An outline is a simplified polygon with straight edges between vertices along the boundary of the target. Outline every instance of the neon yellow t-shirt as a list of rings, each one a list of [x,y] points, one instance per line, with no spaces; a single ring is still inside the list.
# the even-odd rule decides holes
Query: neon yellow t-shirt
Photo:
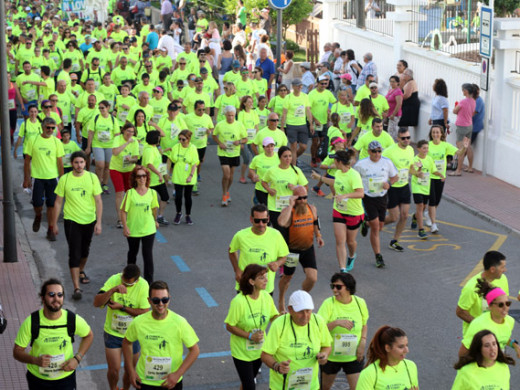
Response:
[[[267,193],[261,184],[266,172],[271,168],[279,165],[279,158],[277,154],[273,154],[273,156],[269,157],[264,154],[266,153],[261,153],[254,157],[251,162],[249,168],[255,170],[260,180],[259,182],[255,183],[255,189],[262,192]]]
[[[336,99],[330,90],[326,89],[320,92],[316,89],[314,89],[309,93],[308,98],[310,105],[312,114],[321,124],[321,126],[326,125],[327,123],[329,104],[335,103]],[[321,127],[316,130],[321,131],[322,127]]]
[[[510,370],[508,365],[497,361],[492,367],[479,367],[477,362],[473,362],[464,366],[456,372],[457,374],[451,390],[480,390],[484,389],[489,390],[510,390]]]
[[[441,172],[446,177],[447,161],[447,156],[449,155],[453,156],[458,150],[457,148],[448,142],[442,141],[436,146],[432,140],[429,143],[428,157],[429,156],[433,159],[438,172]],[[440,177],[432,174],[431,179],[440,179]]]
[[[96,115],[100,114],[98,109],[97,106],[91,109],[87,106],[80,109],[77,116],[76,121],[81,124],[81,136],[86,138],[87,136],[88,138],[88,125],[92,119]]]
[[[134,104],[136,105],[131,106],[127,116],[127,120],[128,120],[135,125],[135,114],[138,109],[140,109],[144,111],[145,115],[145,123],[148,123],[153,117],[154,112],[154,108],[149,104],[148,104],[144,107],[143,107],[138,104]]]
[[[317,313],[324,319],[326,324],[339,320],[348,320],[354,322],[354,327],[350,330],[343,327],[337,326],[330,331],[332,338],[332,350],[327,360],[335,362],[351,362],[357,359],[356,353],[359,342],[361,341],[362,329],[367,323],[369,315],[366,303],[364,299],[356,296],[352,296],[352,300],[348,305],[338,301],[335,297],[327,298],[322,304]]]
[[[288,146],[288,141],[287,137],[284,132],[278,129],[274,130],[270,130],[267,126],[259,130],[254,139],[253,142],[258,148],[259,153],[264,153],[263,140],[267,137],[271,137],[275,142],[275,146],[274,151],[276,154],[281,146]]]
[[[192,133],[191,143],[199,149],[205,148],[207,145],[208,134],[207,131],[213,129],[213,122],[210,116],[206,114],[199,116],[194,113],[192,113],[187,115],[183,118],[188,128]]]
[[[191,172],[193,166],[200,163],[197,148],[191,144],[185,149],[179,142],[178,144],[174,145],[168,155],[169,158],[174,164],[172,175],[172,181],[174,184],[185,185],[195,185],[197,182],[197,172],[194,173],[190,182],[188,184],[187,179]]]
[[[358,135],[358,139],[364,135],[372,131],[372,122],[374,118],[374,117],[370,116],[365,122],[362,121],[359,114],[359,110],[357,110],[355,114],[355,118],[358,119],[357,124],[356,126],[360,128]]]
[[[260,110],[258,107],[254,109],[257,114],[259,119],[259,129],[262,129],[267,126],[267,120],[270,113],[270,111],[266,108],[263,109],[265,110]]]
[[[187,114],[188,113],[193,113],[195,109],[194,106],[196,101],[201,100],[204,102],[206,108],[210,107],[211,105],[211,99],[209,95],[203,91],[200,94],[194,91],[190,93],[189,93],[183,101],[183,105],[186,109]]]
[[[44,138],[43,136],[37,136],[30,139],[24,151],[25,154],[31,156],[31,177],[37,179],[53,179],[58,178],[59,174],[57,163],[57,159],[64,156],[64,152],[62,143],[56,137],[52,136],[48,138]]]
[[[227,316],[224,322],[252,334],[260,329],[265,332],[271,318],[279,314],[272,297],[265,290],[261,290],[258,298],[254,299],[241,293],[237,294],[231,302]],[[237,359],[249,362],[260,358],[263,342],[256,343],[245,338],[230,334],[230,347],[232,356]]]
[[[294,166],[283,169],[278,166],[275,166],[267,171],[262,179],[269,184],[269,187],[276,190],[275,196],[268,195],[268,209],[271,211],[281,212],[281,210],[289,205],[290,198],[293,194],[292,190],[288,187],[289,184],[306,186],[309,182],[299,167]]]
[[[287,96],[284,100],[284,110],[287,109],[286,123],[287,125],[298,126],[305,125],[307,120],[306,112],[306,108],[311,106],[308,97],[305,93],[301,92],[299,96],[296,96],[292,93]]]
[[[331,113],[338,113],[340,119],[339,122],[339,128],[349,135],[353,131],[349,125],[351,122],[353,115],[354,117],[356,112],[355,108],[352,104],[344,105],[339,101],[331,106]]]
[[[229,96],[225,94],[223,95],[219,95],[216,100],[215,103],[215,108],[218,109],[217,122],[221,122],[221,121],[225,120],[224,109],[227,106],[234,106],[238,111],[239,105],[240,107],[240,102],[237,95],[235,94]]]
[[[143,277],[139,277],[136,283],[132,286],[126,286],[127,293],[123,294],[116,291],[110,298],[110,301],[135,309],[147,309],[151,306],[148,301],[149,288],[149,284]],[[120,310],[114,310],[107,305],[107,312],[104,327],[104,331],[111,335],[121,338],[123,338],[130,324],[134,320],[134,316]],[[110,277],[101,288],[99,292],[106,292],[117,286],[122,284],[122,274],[118,273]]]
[[[109,103],[110,107],[109,108],[109,112],[112,112],[114,108],[114,104],[115,98],[119,93],[119,91],[117,87],[113,84],[111,84],[107,86],[103,84],[104,85],[100,85],[98,89],[100,93],[102,93],[105,97],[105,101],[106,99]]]
[[[430,191],[431,177],[432,173],[436,171],[435,164],[432,158],[427,155],[425,159],[421,159],[418,154],[414,159],[415,167],[417,171],[420,163],[422,166],[421,171],[419,171],[423,173],[423,178],[420,178],[413,174],[411,181],[411,185],[412,193],[415,194],[429,195]]]
[[[166,164],[162,164],[162,157],[161,153],[157,147],[149,145],[144,147],[142,158],[142,165],[147,168],[149,164],[153,165],[160,173],[161,177],[167,173],[166,168]],[[151,174],[150,183],[150,187],[154,187],[161,184],[159,180],[160,178],[158,175],[150,170],[150,176]]]
[[[66,372],[60,369],[60,365],[74,357],[73,346],[67,333],[67,310],[61,309],[61,316],[55,320],[50,320],[45,317],[43,313],[43,309],[39,309],[40,323],[39,337],[34,342],[29,354],[36,357],[46,354],[51,355],[51,366],[45,368],[32,364],[27,365],[28,371],[38,378],[51,381],[65,378],[71,375],[73,371]],[[18,332],[14,343],[20,347],[25,348],[29,346],[31,339],[31,316],[28,316],[22,324]],[[90,327],[84,319],[80,316],[76,314],[76,328],[74,334],[80,337],[86,337],[90,332]],[[62,326],[55,329],[45,328],[41,326]]]
[[[156,231],[155,219],[153,213],[153,209],[159,207],[156,190],[150,189],[143,195],[141,195],[133,188],[126,192],[121,208],[125,212],[127,213],[127,225],[130,231],[130,237],[144,237],[155,233]]]
[[[248,78],[244,82],[241,77],[239,80],[235,81],[236,93],[240,100],[243,96],[249,96],[253,98],[257,92],[256,85],[252,80]]]
[[[345,173],[338,169],[335,174],[335,178],[334,187],[336,195],[340,195],[353,193],[356,189],[363,188],[362,180],[360,174],[354,169],[351,168]],[[350,199],[352,198],[345,199],[340,202],[334,199],[333,209],[342,214],[357,216],[364,214],[364,209],[362,203],[362,199]]]
[[[19,133],[19,137],[23,137],[23,153],[26,154],[26,146],[31,139],[42,134],[43,128],[42,130],[41,122],[38,118],[34,123],[29,119],[23,121],[20,127]]]
[[[170,122],[168,115],[164,115],[159,122],[158,125],[164,132],[165,136],[161,138],[160,146],[164,150],[168,148],[171,148],[179,142],[178,137],[179,133],[183,130],[189,129],[184,120],[185,115],[178,113],[174,120]]]
[[[62,176],[55,190],[56,194],[65,199],[64,210],[64,219],[73,221],[79,224],[84,225],[90,224],[96,220],[96,206],[94,197],[101,194],[102,192],[98,177],[93,173],[86,171],[80,176],[74,176],[73,171]]]
[[[331,337],[324,320],[318,315],[312,314],[308,325],[304,326],[300,326],[292,322],[289,313],[275,319],[272,324],[263,346],[262,351],[273,356],[277,362],[290,360],[290,370],[286,378],[286,385],[288,389],[302,389],[317,390],[320,388],[319,379],[319,366],[316,357],[322,347],[330,347],[332,342]],[[270,373],[269,389],[282,389],[283,383],[283,376],[270,369]]]
[[[122,95],[115,95],[115,109],[117,112],[117,117],[121,125],[125,123],[128,117],[129,109],[128,110],[122,107],[122,105],[127,105],[125,106],[131,107],[137,104],[134,97],[129,95],[125,97]],[[133,122],[133,118],[128,118],[132,120]]]
[[[71,154],[77,151],[81,150],[81,149],[77,144],[77,143],[73,141],[70,141],[66,144],[62,142],[63,148],[65,153],[62,160],[63,162],[63,166],[66,167],[71,167],[71,162],[70,160]]]
[[[478,279],[482,278],[482,272],[470,278],[462,289],[457,305],[462,309],[468,311],[470,315],[476,318],[482,314],[483,312],[488,310],[487,301],[479,296],[476,292],[476,285]],[[503,273],[500,278],[492,281],[491,284],[494,287],[499,287],[509,295],[509,289],[507,276]],[[469,323],[463,321],[463,336],[464,336],[469,325]]]
[[[360,101],[366,98],[369,98],[371,93],[369,87],[366,86],[366,84],[363,84],[362,86],[357,89],[354,99],[355,102],[362,102]]]
[[[89,131],[93,131],[92,148],[113,148],[114,142],[115,137],[120,133],[120,127],[118,121],[114,117],[109,114],[106,118],[100,114],[94,116],[91,120],[88,126]]]
[[[389,105],[387,100],[385,96],[378,94],[379,95],[375,98],[369,97],[369,98],[372,102],[376,110],[380,116],[382,116],[384,112],[389,110]]]
[[[151,120],[155,123],[158,124],[162,118],[163,116],[167,115],[167,110],[168,106],[170,103],[169,99],[163,96],[160,100],[154,99],[156,98],[150,99],[150,104],[153,108],[153,115]]]
[[[241,76],[239,72],[234,72],[231,70],[224,74],[223,81],[225,83],[230,82],[236,85],[236,84],[240,79],[241,81]]]
[[[404,150],[398,144],[394,144],[394,145],[388,148],[383,151],[383,156],[389,158],[393,162],[395,166],[398,171],[398,181],[393,184],[392,187],[399,188],[409,185],[409,169],[414,159],[414,151],[412,147],[408,145]]]
[[[373,130],[364,134],[363,136],[359,137],[353,148],[359,151],[359,160],[363,159],[369,156],[368,149],[370,142],[377,140],[381,145],[383,150],[384,150],[395,144],[393,138],[387,132],[383,131],[381,133],[378,137],[374,135]]]
[[[145,313],[135,318],[128,328],[125,337],[129,342],[139,341],[141,348],[141,352],[136,369],[138,375],[144,385],[159,386],[164,381],[163,377],[178,370],[182,363],[183,346],[190,348],[197,344],[199,340],[195,332],[186,319],[170,310],[168,310],[168,314],[166,318],[162,320],[155,320],[152,316],[152,312]]]
[[[249,113],[243,110],[238,113],[238,121],[242,123],[246,130],[248,139],[247,143],[249,144],[253,143],[253,141],[256,135],[259,124],[259,120],[258,115],[253,109]]]
[[[283,237],[279,231],[273,228],[267,227],[265,232],[261,235],[254,234],[251,227],[238,231],[234,236],[229,247],[230,254],[240,250],[238,266],[241,270],[245,269],[248,264],[257,264],[262,266],[266,266],[270,263],[288,255],[289,251],[288,247]],[[274,289],[275,273],[269,269],[267,275],[268,281],[266,291],[270,294]],[[235,287],[238,291],[238,282]]]
[[[130,172],[135,168],[135,163],[131,162],[131,157],[139,157],[139,144],[137,140],[132,136],[133,141],[126,146],[118,155],[112,154],[109,167],[112,171],[113,170],[120,172]],[[116,137],[114,141],[113,148],[117,148],[121,146],[127,142],[122,135]]]
[[[410,360],[404,359],[391,369],[391,368],[386,367],[383,372],[379,364],[380,360],[377,360],[361,371],[356,388],[356,390],[384,390],[388,389],[403,390],[409,389],[413,386],[419,387],[417,368],[416,364]]]
[[[220,142],[224,143],[226,145],[226,149],[224,150],[219,147],[218,146],[217,153],[218,156],[232,157],[236,157],[240,156],[240,145],[234,145],[233,143],[247,137],[247,131],[241,122],[235,120],[232,124],[227,123],[225,120],[218,123],[215,127],[213,135],[217,136]]]
[[[490,311],[486,311],[470,323],[461,343],[469,350],[472,341],[475,334],[482,330],[489,330],[494,333],[500,345],[500,348],[504,351],[511,337],[515,322],[514,318],[506,314],[503,324],[499,324],[492,320]]]
[[[282,98],[281,96],[277,95],[269,101],[268,106],[269,109],[278,114],[279,118],[280,119],[281,119],[283,112],[286,97]]]

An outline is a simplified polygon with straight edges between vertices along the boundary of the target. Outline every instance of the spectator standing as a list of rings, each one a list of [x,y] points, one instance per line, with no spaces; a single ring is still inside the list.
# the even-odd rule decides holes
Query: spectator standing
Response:
[[[378,78],[377,73],[377,69],[376,65],[373,61],[373,58],[372,53],[366,53],[363,57],[365,64],[358,76],[356,83],[357,87],[361,87],[365,82],[365,80],[368,75],[372,75],[374,77],[374,81],[377,82]]]
[[[171,1],[169,0],[162,0],[161,9],[161,18],[164,30],[169,30],[170,26],[172,22],[173,11],[173,7]]]

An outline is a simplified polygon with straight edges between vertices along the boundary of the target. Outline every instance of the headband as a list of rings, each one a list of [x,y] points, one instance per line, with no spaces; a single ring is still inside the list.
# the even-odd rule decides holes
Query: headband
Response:
[[[502,295],[508,295],[500,288],[494,288],[486,294],[485,297],[488,304],[489,305],[498,297]]]

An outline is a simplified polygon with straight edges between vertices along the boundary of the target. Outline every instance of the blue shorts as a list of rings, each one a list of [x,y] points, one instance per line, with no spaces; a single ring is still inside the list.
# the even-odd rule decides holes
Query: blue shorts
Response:
[[[119,337],[109,334],[105,331],[104,332],[104,338],[105,348],[110,349],[115,349],[122,348],[123,338],[124,337]],[[140,345],[138,341],[134,341],[136,342],[133,342],[133,354],[136,354],[140,352]]]

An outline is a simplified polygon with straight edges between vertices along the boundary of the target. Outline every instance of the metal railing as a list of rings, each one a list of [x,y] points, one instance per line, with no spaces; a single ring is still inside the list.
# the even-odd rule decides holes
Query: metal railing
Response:
[[[394,6],[386,3],[386,0],[374,0],[370,2],[367,0],[364,3],[364,7],[363,11],[365,16],[365,29],[371,31],[379,33],[388,36],[393,36],[393,22],[385,17],[388,12],[394,12]],[[336,3],[336,10],[335,14],[338,15],[338,19],[350,25],[355,26],[357,25],[357,0],[346,0]]]

